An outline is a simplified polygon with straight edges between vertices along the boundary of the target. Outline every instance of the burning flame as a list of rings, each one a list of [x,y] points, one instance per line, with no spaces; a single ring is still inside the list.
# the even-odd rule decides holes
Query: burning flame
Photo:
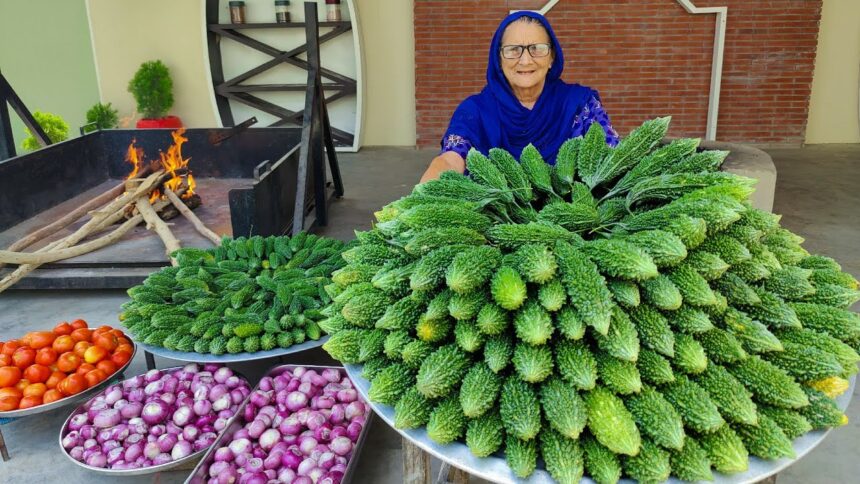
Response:
[[[181,198],[188,198],[194,194],[196,183],[188,167],[191,158],[182,158],[182,145],[189,140],[183,136],[185,129],[181,128],[171,133],[174,142],[166,152],[159,152],[160,160],[151,160],[150,165],[154,171],[162,169],[172,176],[163,183],[164,187],[175,192],[184,185],[188,188]],[[132,170],[126,179],[132,178],[138,175],[145,162],[145,156],[143,150],[135,145],[137,140],[133,139],[126,152],[126,161],[132,164]],[[151,193],[150,202],[166,197],[157,189]]]

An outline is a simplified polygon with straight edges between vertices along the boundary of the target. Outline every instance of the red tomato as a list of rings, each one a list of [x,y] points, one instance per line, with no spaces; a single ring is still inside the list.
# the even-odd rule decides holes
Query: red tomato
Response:
[[[57,335],[52,332],[46,331],[39,331],[37,332],[28,333],[29,339],[29,346],[32,348],[37,350],[42,348],[51,346]]]
[[[33,364],[26,369],[23,374],[23,378],[30,381],[32,383],[42,383],[46,382],[52,373],[50,369],[46,366],[38,364]]]
[[[52,348],[45,347],[37,351],[35,362],[41,365],[49,366],[56,362],[58,355],[57,351]]]
[[[70,335],[60,335],[53,343],[51,347],[59,353],[64,353],[68,351],[72,351],[76,342]]]
[[[69,335],[74,329],[70,323],[64,321],[59,324],[52,330],[54,334],[59,335]]]
[[[36,351],[34,349],[27,347],[21,347],[16,350],[12,356],[13,364],[19,368],[23,369],[31,365],[35,362],[36,355]]]
[[[81,365],[82,361],[81,357],[76,354],[72,352],[66,352],[61,355],[57,362],[57,367],[60,372],[66,373],[70,373],[76,371],[79,366]]]
[[[10,355],[0,354],[0,367],[4,366],[8,366],[12,365],[12,359]]]
[[[73,395],[79,393],[87,388],[87,383],[85,377],[77,374],[66,377],[56,388],[65,395]]]
[[[53,389],[48,389],[43,396],[43,403],[48,404],[61,399],[64,398],[62,394],[59,390]]]
[[[118,347],[119,343],[118,338],[113,334],[109,332],[97,334],[94,333],[93,338],[93,344],[104,349],[108,352],[112,352]]]
[[[0,411],[9,411],[18,409],[18,407],[20,400],[18,397],[10,396],[5,397],[0,397]]]
[[[96,369],[95,365],[88,363],[82,363],[78,368],[75,373],[79,375],[83,376],[90,371]]]
[[[123,338],[126,336],[125,335],[122,330],[118,329],[119,328],[115,328],[111,330],[111,334],[112,334],[118,338]]]
[[[111,375],[118,370],[118,366],[110,359],[105,359],[97,363],[96,368],[101,370],[107,375]]]
[[[111,357],[111,361],[119,368],[125,365],[131,358],[131,353],[124,351],[116,351]]]
[[[73,331],[70,335],[76,342],[85,341],[89,342],[92,337],[92,330],[85,328],[81,328]]]
[[[60,371],[53,371],[51,375],[45,383],[47,388],[52,389],[56,387],[59,383],[61,381],[68,375]]]
[[[71,325],[74,329],[87,328],[88,324],[84,320],[80,319],[75,319],[71,324]]]
[[[11,387],[17,384],[21,378],[22,373],[20,368],[13,366],[4,366],[0,368],[0,388],[7,387]]]
[[[11,396],[20,399],[23,395],[22,390],[15,387],[8,387],[0,389],[0,398],[8,397]]]
[[[86,374],[85,377],[87,384],[88,388],[96,385],[108,377],[103,370],[98,369],[94,369]]]
[[[74,353],[83,359],[84,355],[86,351],[92,344],[87,341],[78,341],[75,345],[74,349]]]
[[[24,397],[31,396],[35,396],[42,397],[48,390],[47,386],[43,383],[34,383],[27,386],[22,392]]]
[[[123,351],[132,354],[134,350],[132,344],[131,346],[131,342],[126,344],[121,344],[117,347],[115,351],[118,352]]]
[[[30,381],[24,378],[22,378],[15,384],[14,388],[15,388],[20,391],[23,391],[24,388],[30,384]]]
[[[0,353],[7,355],[11,357],[13,355],[14,351],[18,349],[22,344],[17,340],[11,340],[6,342],[5,342]]]
[[[24,409],[42,405],[43,401],[42,396],[26,396],[20,400],[18,409]]]

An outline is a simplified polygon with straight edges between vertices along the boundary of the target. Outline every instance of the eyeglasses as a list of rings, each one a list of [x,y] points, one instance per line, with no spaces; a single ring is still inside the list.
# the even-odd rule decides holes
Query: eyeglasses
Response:
[[[527,49],[531,57],[535,58],[546,57],[551,52],[551,44],[547,43],[535,43],[537,44],[523,45],[506,45],[501,47],[501,53],[503,58],[508,59],[518,59],[522,56],[523,52]]]

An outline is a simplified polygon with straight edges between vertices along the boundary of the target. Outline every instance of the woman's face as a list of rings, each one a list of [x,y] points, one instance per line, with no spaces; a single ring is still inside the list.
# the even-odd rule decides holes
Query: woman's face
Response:
[[[509,59],[500,53],[502,69],[506,78],[514,90],[533,89],[543,84],[552,64],[554,57],[552,51],[544,57],[533,57],[528,49],[524,49],[520,58]],[[534,44],[552,44],[546,30],[538,23],[515,21],[506,28],[502,38],[502,47],[513,45],[527,46]]]

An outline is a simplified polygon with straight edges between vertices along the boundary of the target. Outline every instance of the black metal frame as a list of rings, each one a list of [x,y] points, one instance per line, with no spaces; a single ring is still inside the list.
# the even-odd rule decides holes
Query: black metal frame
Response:
[[[324,100],[327,104],[357,92],[357,81],[347,76],[311,63],[310,56],[306,62],[297,56],[315,49],[319,52],[319,45],[351,30],[351,23],[347,21],[335,22],[319,22],[316,17],[306,17],[306,22],[235,24],[218,24],[219,0],[206,0],[207,34],[210,66],[216,97],[216,102],[223,126],[233,126],[234,120],[228,100],[232,99],[280,118],[271,126],[297,125],[301,123],[303,113],[292,111],[255,96],[253,92],[294,91],[306,90],[306,84],[241,84],[256,75],[284,63],[310,71],[317,70],[320,77],[333,81],[322,85],[325,90],[336,92]],[[271,56],[271,59],[229,80],[224,79],[223,66],[219,44],[222,38],[226,38]],[[313,23],[315,35],[304,44],[287,51],[283,51],[251,37],[239,30],[283,28],[309,28]],[[354,135],[345,131],[330,127],[334,141],[351,146],[354,140]],[[331,31],[319,37],[318,27],[334,27]]]
[[[16,156],[16,152],[7,103],[11,106],[42,147],[50,145],[51,143],[48,137],[19,97],[1,71],[0,74],[0,160],[4,160]]]

